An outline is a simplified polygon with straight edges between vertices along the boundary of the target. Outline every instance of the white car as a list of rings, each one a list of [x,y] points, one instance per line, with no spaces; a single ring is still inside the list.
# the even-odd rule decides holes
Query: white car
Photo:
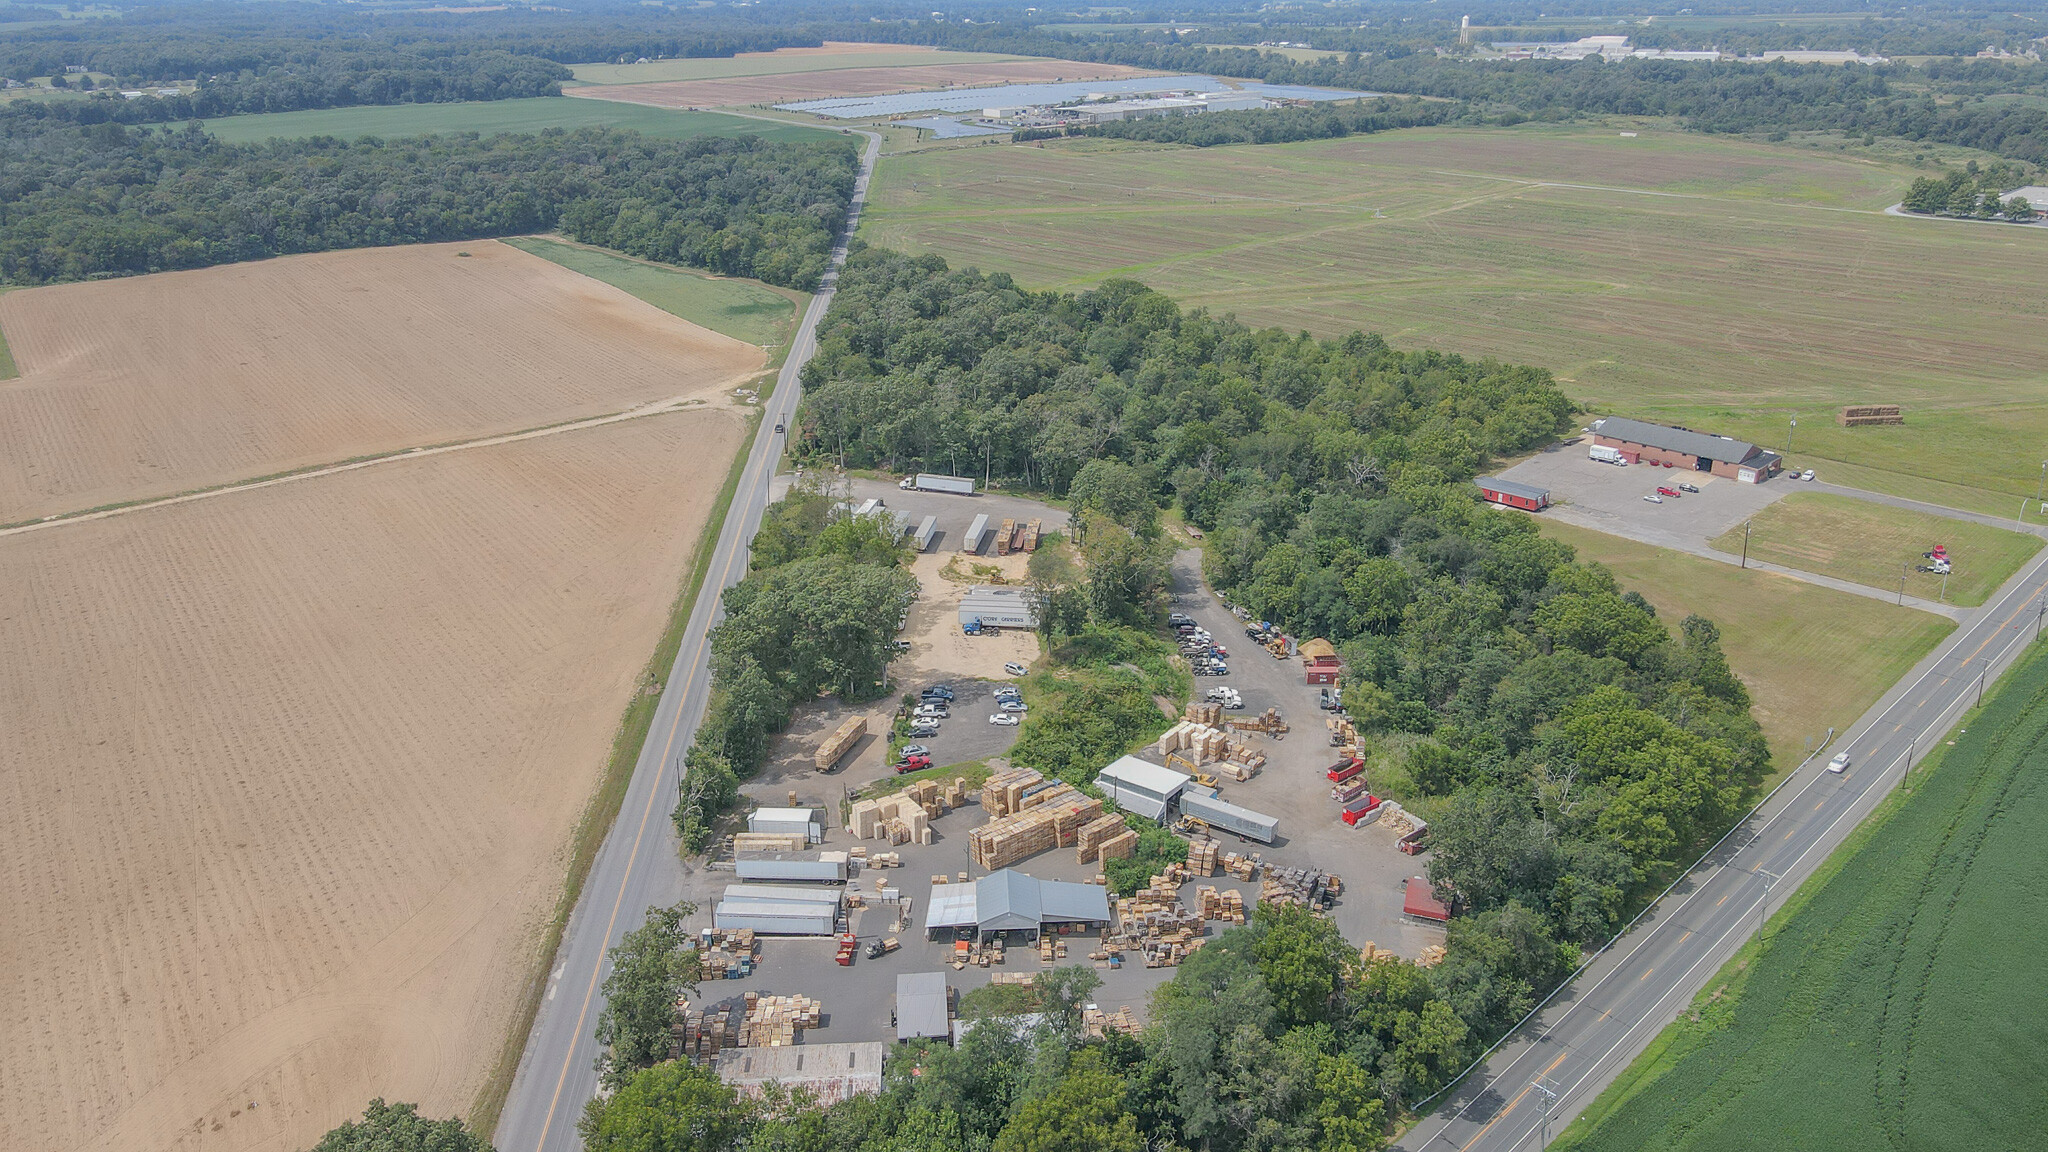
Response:
[[[1663,496],[1654,493],[1642,497],[1647,502],[1660,504],[1664,502]]]
[[[1810,469],[1806,469],[1800,473],[1799,479],[1804,482],[1810,482],[1816,479],[1814,471]]]
[[[1826,770],[1831,773],[1841,774],[1850,763],[1850,755],[1845,751],[1836,754],[1829,762]]]
[[[1011,714],[998,712],[990,715],[989,720],[991,724],[1002,726],[1017,726],[1020,722],[1018,717]]]
[[[1023,713],[1028,711],[1028,706],[1020,700],[1012,699],[1004,699],[999,703],[1000,710],[1005,713]]]
[[[1024,676],[1028,674],[1028,669],[1024,664],[1013,662],[1004,664],[1004,671],[1008,674],[1014,676]]]

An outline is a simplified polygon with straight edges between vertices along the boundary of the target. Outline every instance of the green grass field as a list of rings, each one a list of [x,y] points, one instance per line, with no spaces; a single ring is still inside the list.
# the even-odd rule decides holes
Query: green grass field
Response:
[[[539,237],[510,238],[503,242],[620,289],[678,317],[735,338],[766,347],[779,347],[789,336],[803,295],[776,289],[752,280],[716,277],[684,269],[655,264],[605,251]]]
[[[1829,727],[1846,728],[1953,629],[1951,620],[1911,608],[1903,608],[1783,576],[1739,568],[1538,517],[1543,535],[1572,544],[1581,560],[1596,561],[1612,569],[1623,586],[1643,594],[1672,629],[1690,612],[1716,621],[1730,665],[1748,687],[1778,773],[1795,767]]]
[[[1595,410],[1685,424],[1783,447],[1790,416],[1800,416],[1792,462],[1894,494],[1931,499],[1923,481],[1943,482],[1942,501],[1999,515],[2035,491],[2048,425],[2048,328],[2031,322],[2048,231],[1884,216],[1920,170],[1898,161],[1900,150],[1774,145],[1618,120],[1608,125],[1419,130],[1302,144],[1191,149],[1085,140],[945,150],[892,158],[881,168],[862,234],[868,241],[1012,273],[1031,286],[1082,289],[1114,275],[1138,278],[1192,306],[1328,336],[1363,327],[1396,343],[1544,365]],[[1841,429],[1833,421],[1836,406],[1891,401],[1906,406],[1904,427]]]
[[[697,58],[658,60],[643,64],[577,64],[570,67],[577,81],[586,84],[628,84],[778,75],[839,69],[908,67],[1026,60],[1032,57],[1003,54],[920,49],[907,45],[899,50],[799,54],[795,53],[749,54],[728,58]]]
[[[2040,537],[1825,493],[1796,493],[1764,509],[1753,520],[1747,553],[1754,558],[1890,591],[1902,588],[1906,594],[1966,606],[1979,606],[2043,546]],[[1927,562],[1923,556],[1936,543],[1945,544],[1956,568],[1946,581],[1916,569]],[[1740,526],[1710,542],[1716,549],[1735,555],[1742,553],[1744,532]]]
[[[2042,787],[2048,732],[2048,660],[2038,651],[2008,676],[1950,745],[1941,746],[1771,922],[1762,947],[1737,958],[1552,1147],[1577,1152],[1714,1152],[1774,1148],[1819,1152],[1867,1152],[1872,1149],[2022,1149],[2041,1148],[2048,1115],[2048,856],[2040,849],[2040,830],[2048,821],[2048,787]]]
[[[600,126],[630,129],[658,138],[681,139],[702,135],[736,136],[750,133],[770,140],[809,141],[844,138],[837,133],[710,112],[667,110],[638,104],[571,98],[545,97],[496,101],[365,106],[224,117],[205,122],[208,132],[232,143],[258,142],[274,137],[295,138],[322,135],[351,139],[366,135],[391,138],[437,133],[475,132],[483,135]]]

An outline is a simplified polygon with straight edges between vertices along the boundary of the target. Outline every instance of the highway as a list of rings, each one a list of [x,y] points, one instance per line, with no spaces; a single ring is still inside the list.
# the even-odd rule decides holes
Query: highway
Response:
[[[845,227],[826,274],[802,318],[766,409],[712,556],[705,588],[695,604],[615,825],[600,849],[569,921],[493,1140],[500,1152],[569,1152],[582,1146],[575,1126],[597,1085],[595,1026],[602,1009],[601,985],[609,970],[606,954],[629,930],[642,924],[647,907],[671,905],[681,895],[682,867],[670,814],[678,794],[680,762],[703,715],[709,692],[708,637],[720,617],[720,593],[746,575],[749,546],[769,501],[770,483],[785,440],[774,428],[792,419],[800,399],[799,372],[816,351],[816,330],[833,297],[849,239],[858,222],[882,141],[879,134],[860,132],[867,139]]]
[[[1446,1097],[1396,1147],[1413,1152],[1524,1152],[1545,1146],[1679,1014],[1731,956],[1879,803],[2036,636],[2047,599],[2048,551],[2028,564],[1826,751],[1809,759],[1680,882]],[[1825,772],[1826,757],[1846,749],[1853,759],[1843,775]]]

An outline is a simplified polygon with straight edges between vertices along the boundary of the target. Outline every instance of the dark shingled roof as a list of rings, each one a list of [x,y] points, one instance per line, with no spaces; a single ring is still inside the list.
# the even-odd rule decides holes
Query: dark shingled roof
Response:
[[[1720,462],[1741,463],[1758,451],[1756,445],[1724,437],[1669,427],[1621,417],[1609,417],[1591,424],[1592,431],[1602,437],[1664,449]]]

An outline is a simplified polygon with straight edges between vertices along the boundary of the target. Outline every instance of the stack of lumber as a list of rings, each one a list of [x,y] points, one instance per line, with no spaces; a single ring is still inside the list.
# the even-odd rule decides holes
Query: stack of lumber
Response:
[[[1378,947],[1374,942],[1369,941],[1360,949],[1359,958],[1362,965],[1369,965],[1378,962],[1399,960],[1398,954],[1391,950]]]
[[[1121,817],[1114,815],[1102,815],[1082,826],[1077,833],[1077,862],[1083,864],[1095,861],[1099,858],[1101,843],[1126,831],[1126,826]]]
[[[708,946],[699,949],[697,955],[701,975],[704,980],[726,979],[731,969],[749,967],[755,958],[757,945],[752,929],[718,931],[713,935]]]
[[[808,848],[808,836],[801,833],[742,832],[734,835],[732,839],[734,852],[801,852]]]
[[[797,1032],[820,1025],[821,1002],[804,996],[777,996],[748,992],[746,996],[747,1012],[741,1028],[741,1047],[766,1047],[785,1046],[796,1043]]]
[[[1196,877],[1209,877],[1214,875],[1217,867],[1220,844],[1215,840],[1207,838],[1197,838],[1190,841],[1187,860],[1185,866],[1189,875]]]
[[[928,817],[935,819],[963,805],[965,798],[964,778],[956,777],[954,781],[943,786],[936,780],[919,781],[907,787],[901,794],[924,809]]]
[[[1220,727],[1223,717],[1223,706],[1218,703],[1200,703],[1190,702],[1184,709],[1183,720],[1193,724],[1211,727]]]
[[[1355,757],[1359,755],[1359,740],[1355,726],[1349,719],[1339,716],[1326,717],[1326,727],[1331,734],[1331,744],[1339,748],[1341,755]]]
[[[1296,903],[1319,908],[1325,901],[1326,896],[1333,896],[1341,891],[1341,880],[1336,876],[1313,869],[1291,868],[1268,866],[1265,870],[1259,899],[1261,903]]]
[[[1142,1028],[1137,1016],[1129,1006],[1120,1006],[1115,1013],[1107,1013],[1091,1005],[1084,1008],[1082,1020],[1085,1034],[1090,1038],[1101,1039],[1107,1031],[1112,1030],[1134,1035]]]
[[[1125,859],[1135,856],[1138,834],[1135,830],[1127,830],[1114,836],[1108,837],[1101,841],[1098,847],[1098,859],[1104,861],[1115,859]]]
[[[1228,721],[1229,727],[1242,731],[1258,731],[1277,737],[1289,731],[1289,727],[1285,722],[1278,708],[1270,707],[1257,717],[1245,719],[1232,719]]]
[[[906,793],[881,798],[856,801],[851,807],[846,828],[850,834],[863,839],[886,839],[893,845],[908,843],[929,844],[931,840],[930,820],[932,816],[918,800]]]
[[[1051,963],[1066,959],[1068,952],[1067,944],[1053,935],[1041,935],[1038,944],[1040,962]]]
[[[737,1002],[729,1001],[705,1010],[690,1010],[685,1002],[678,1002],[678,1018],[671,1028],[671,1050],[676,1057],[702,1061],[715,1056],[721,1050],[740,1046],[745,1012],[744,1006]]]
[[[1265,757],[1253,747],[1233,738],[1230,733],[1215,725],[1222,723],[1219,705],[1189,704],[1188,713],[1205,713],[1211,709],[1218,713],[1213,723],[1190,718],[1185,719],[1161,735],[1154,745],[1161,757],[1178,753],[1197,765],[1226,762],[1242,767],[1228,767],[1223,770],[1237,779],[1246,779],[1265,763]]]
[[[1419,967],[1430,968],[1442,963],[1448,953],[1445,946],[1441,944],[1432,944],[1425,947],[1418,956],[1416,963]]]
[[[1245,854],[1225,852],[1219,856],[1219,862],[1225,873],[1241,881],[1249,881],[1258,877],[1262,867],[1260,857],[1258,853]]]
[[[1087,797],[1069,785],[1059,784],[1053,788],[1026,798],[1026,808],[990,821],[969,833],[970,860],[988,870],[1001,869],[1049,849],[1078,844],[1080,829],[1102,817],[1102,800]]]
[[[1042,519],[1034,518],[1027,522],[1022,531],[1021,544],[1021,549],[1026,552],[1033,552],[1038,548],[1042,525]]]
[[[989,818],[1005,816],[1022,810],[1026,793],[1046,782],[1040,772],[1030,769],[1013,769],[992,775],[982,786],[979,799]]]
[[[1207,885],[1198,887],[1198,909],[1202,919],[1222,921],[1242,925],[1246,920],[1242,894],[1234,889],[1221,889]]]
[[[838,761],[866,733],[866,719],[863,715],[848,718],[822,742],[816,754],[814,764],[819,771],[829,771]]]

